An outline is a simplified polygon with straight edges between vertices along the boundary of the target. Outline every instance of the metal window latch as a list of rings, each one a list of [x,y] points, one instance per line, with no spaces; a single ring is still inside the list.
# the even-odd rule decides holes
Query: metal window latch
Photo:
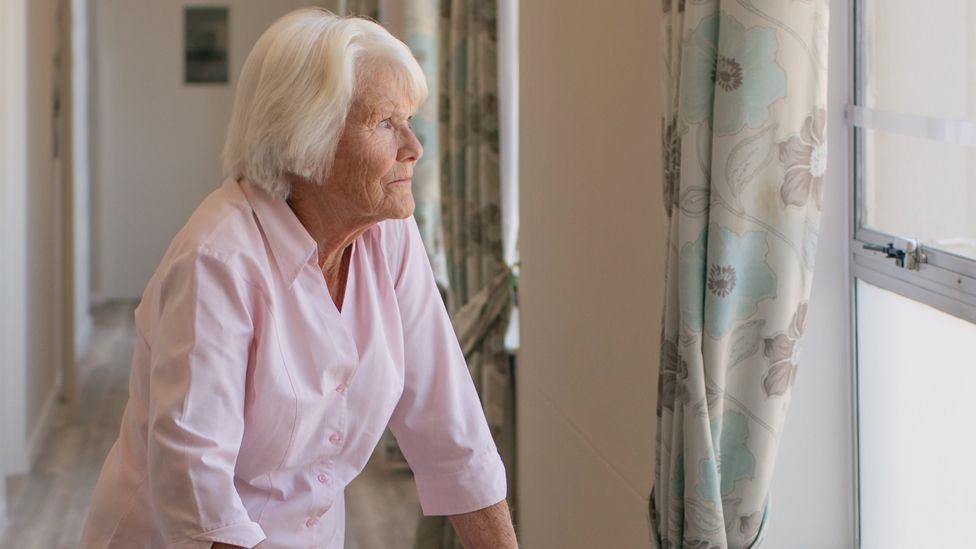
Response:
[[[927,257],[922,251],[921,247],[916,240],[907,240],[905,248],[896,247],[893,242],[886,245],[870,244],[863,244],[864,249],[884,253],[887,258],[895,259],[896,266],[910,270],[920,270],[920,265],[927,262]]]

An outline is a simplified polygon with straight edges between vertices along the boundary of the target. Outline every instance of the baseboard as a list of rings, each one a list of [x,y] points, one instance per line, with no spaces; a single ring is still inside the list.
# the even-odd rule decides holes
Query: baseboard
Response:
[[[9,458],[9,462],[4,473],[9,476],[28,474],[31,468],[31,461],[29,457],[29,451],[25,445],[19,444],[16,448],[11,449],[8,454]]]
[[[0,478],[0,539],[3,539],[5,535],[7,527],[7,515],[6,492],[5,480]]]
[[[31,468],[38,458],[51,427],[53,416],[61,393],[61,389],[60,385],[54,385],[50,389],[43,405],[35,428],[28,438],[27,453]]]

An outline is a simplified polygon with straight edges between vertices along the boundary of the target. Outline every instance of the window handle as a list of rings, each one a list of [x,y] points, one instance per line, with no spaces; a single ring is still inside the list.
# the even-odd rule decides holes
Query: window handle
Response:
[[[888,243],[887,245],[873,244],[869,243],[862,246],[865,249],[885,254],[887,258],[894,259],[897,266],[902,268],[906,268],[906,259],[909,270],[919,270],[921,264],[928,262],[925,254],[921,252],[921,248],[915,240],[908,240],[906,248],[896,247],[894,243]]]
[[[896,264],[900,267],[904,267],[904,262],[906,255],[905,250],[895,247],[893,242],[886,245],[872,244],[864,244],[864,249],[879,252],[885,254],[887,258],[896,259]]]

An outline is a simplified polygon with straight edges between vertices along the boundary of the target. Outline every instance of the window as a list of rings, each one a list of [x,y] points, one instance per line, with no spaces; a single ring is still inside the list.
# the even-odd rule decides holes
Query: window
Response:
[[[853,100],[845,112],[853,133],[853,199],[852,273],[855,280],[857,437],[859,535],[861,549],[952,546],[965,538],[972,509],[971,494],[976,493],[976,472],[971,465],[976,449],[976,410],[971,403],[976,385],[976,354],[970,349],[976,338],[976,32],[976,5],[970,0],[946,0],[935,6],[916,0],[854,0]]]

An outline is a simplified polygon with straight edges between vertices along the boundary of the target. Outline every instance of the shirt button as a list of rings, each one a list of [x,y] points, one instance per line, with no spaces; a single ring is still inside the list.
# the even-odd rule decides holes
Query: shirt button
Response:
[[[326,474],[322,473],[318,475],[317,479],[320,483],[324,484],[328,482],[329,478]]]
[[[342,437],[340,433],[333,433],[329,438],[330,442],[334,444],[338,444],[342,441]]]
[[[336,391],[340,394],[345,394],[348,387],[345,383],[341,383],[336,387]]]
[[[317,522],[317,518],[311,517],[307,519],[305,524],[307,528],[311,528],[315,526]]]

